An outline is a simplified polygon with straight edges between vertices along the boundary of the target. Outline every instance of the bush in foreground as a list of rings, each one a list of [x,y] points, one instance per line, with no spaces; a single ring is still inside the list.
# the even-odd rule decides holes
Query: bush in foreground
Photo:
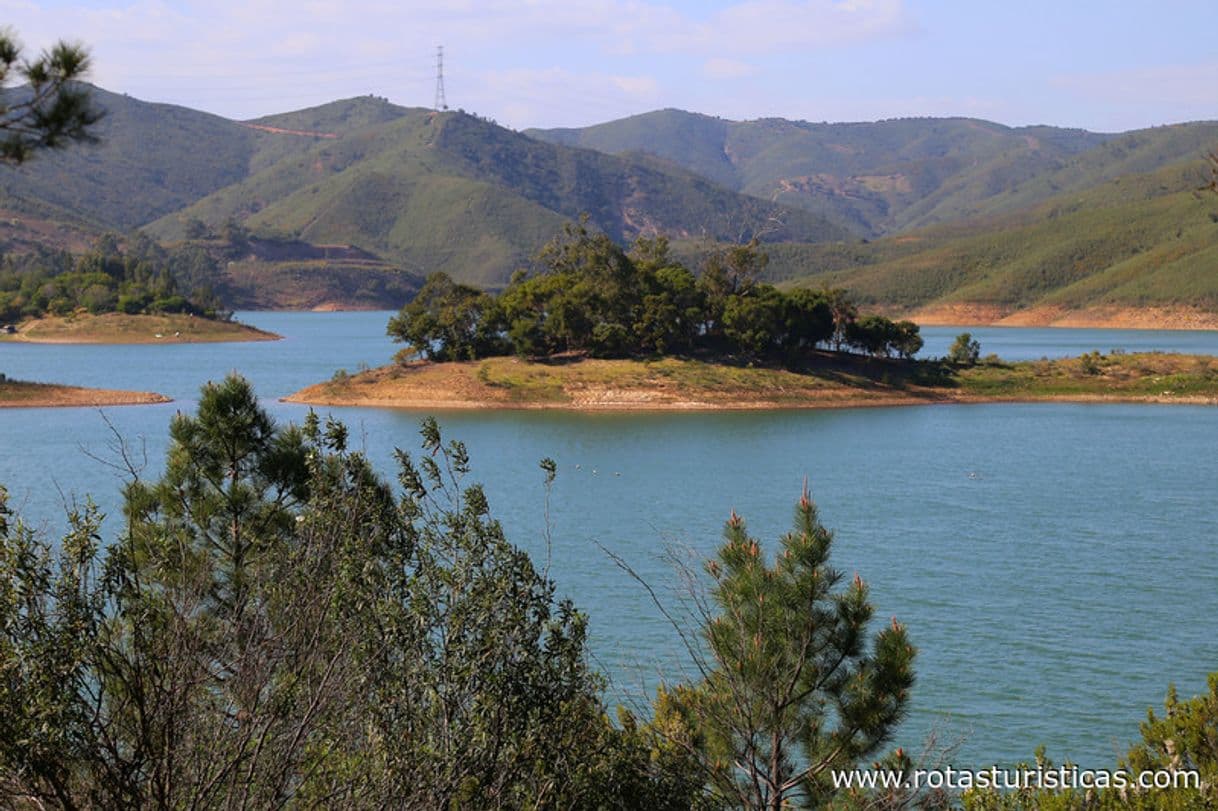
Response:
[[[71,516],[71,533],[54,546],[0,511],[0,807],[471,807],[690,807],[701,786],[684,776],[681,756],[643,729],[612,724],[605,713],[600,676],[587,666],[585,619],[504,535],[479,486],[465,483],[469,462],[460,443],[444,443],[434,422],[423,425],[423,455],[399,454],[399,492],[380,479],[361,454],[347,450],[344,427],[310,418],[303,428],[277,427],[259,406],[244,379],[205,387],[197,415],[175,418],[165,474],[158,482],[133,481],[126,489],[126,531],[103,549],[99,514],[90,506]]]

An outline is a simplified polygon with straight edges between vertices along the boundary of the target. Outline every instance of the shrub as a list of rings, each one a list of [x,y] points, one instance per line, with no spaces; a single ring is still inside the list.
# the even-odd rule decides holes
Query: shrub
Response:
[[[955,365],[972,366],[978,362],[981,350],[979,342],[972,337],[971,333],[966,332],[958,335],[949,350],[947,360]]]

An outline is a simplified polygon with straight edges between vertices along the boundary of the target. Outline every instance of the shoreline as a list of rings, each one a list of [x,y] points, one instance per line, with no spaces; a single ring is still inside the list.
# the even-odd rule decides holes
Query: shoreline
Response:
[[[172,402],[172,398],[153,392],[90,388],[51,383],[11,380],[0,381],[0,408],[37,408],[129,406],[163,404]]]
[[[0,333],[0,341],[12,343],[75,345],[149,345],[195,343],[243,342],[282,340],[282,336],[236,321],[222,321],[186,315],[133,315],[108,313],[99,315],[54,316],[28,320],[19,324],[14,333]]]
[[[334,378],[280,398],[281,402],[334,407],[366,407],[417,410],[556,410],[598,412],[667,412],[832,409],[947,404],[1066,402],[1083,404],[1126,403],[1218,405],[1218,359],[1201,356],[1141,354],[1024,362],[984,364],[942,373],[944,367],[835,357],[807,372],[723,365],[670,358],[657,361],[574,360],[561,363],[534,363],[506,357],[454,363],[413,362]]]
[[[1042,305],[1019,309],[995,305],[961,303],[932,305],[914,310],[903,316],[922,326],[951,327],[1026,327],[1166,331],[1218,331],[1218,314],[1189,307],[1143,307],[1097,306],[1073,309],[1058,306]]]
[[[548,410],[595,413],[702,412],[731,411],[829,410],[868,408],[890,408],[915,406],[1062,403],[1102,405],[1107,404],[1204,405],[1218,406],[1218,396],[1169,397],[1150,395],[1053,395],[1014,397],[988,397],[973,395],[920,397],[914,396],[883,398],[829,398],[798,403],[773,401],[759,401],[724,403],[698,402],[682,402],[641,404],[630,402],[570,403],[497,403],[457,400],[389,399],[369,399],[334,397],[305,398],[298,392],[278,399],[282,403],[337,407],[398,409],[402,410],[471,412],[476,411],[529,411]]]

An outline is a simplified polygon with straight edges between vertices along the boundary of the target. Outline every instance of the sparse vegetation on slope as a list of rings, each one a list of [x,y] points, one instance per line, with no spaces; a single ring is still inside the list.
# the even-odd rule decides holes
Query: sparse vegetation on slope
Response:
[[[1218,124],[1201,122],[1112,135],[1043,127],[1012,128],[973,119],[909,119],[834,125],[769,119],[738,123],[669,109],[580,130],[534,132],[539,141],[468,114],[399,107],[372,96],[237,123],[178,107],[150,104],[98,90],[102,145],[70,149],[55,165],[24,167],[0,183],[0,204],[22,217],[69,223],[81,231],[143,227],[161,241],[184,241],[198,222],[216,232],[232,221],[262,236],[359,247],[407,274],[446,273],[456,281],[498,290],[562,224],[588,212],[592,225],[623,245],[638,237],[669,236],[683,256],[717,241],[739,243],[761,234],[771,255],[772,279],[820,275],[893,312],[931,305],[994,302],[1000,307],[1158,306],[1170,299],[1210,307],[1209,242],[1192,227],[1194,213],[1187,210],[1189,183],[1172,176],[1171,162],[1198,157],[1218,139]],[[235,269],[245,287],[240,302],[327,303],[352,286],[372,290],[344,303],[365,306],[398,284],[351,266],[278,268],[262,290],[263,267]],[[868,245],[853,237],[898,232],[900,237]],[[1168,203],[1154,182],[1182,195]],[[323,275],[333,270],[345,278],[329,285]],[[1178,241],[1170,217],[1180,216]],[[1125,195],[1121,182],[1142,196]]]
[[[813,123],[775,118],[736,122],[675,110],[663,110],[576,130],[530,130],[534,137],[616,153],[639,151],[652,153],[740,191],[817,213],[862,235],[870,236],[964,216],[983,202],[1032,177],[1059,169],[1074,155],[1104,142],[1108,135],[1046,127],[1011,128],[981,120],[913,118],[863,123]]]
[[[648,158],[622,158],[541,143],[467,114],[413,110],[387,123],[318,144],[150,226],[150,231],[162,239],[182,238],[186,221],[195,218],[214,226],[233,218],[247,223],[252,230],[290,234],[312,242],[357,244],[412,272],[445,272],[459,281],[499,288],[563,223],[588,212],[595,227],[624,243],[640,235],[666,234],[736,241],[763,233],[768,240],[787,239],[814,240],[842,238],[847,233],[803,211],[786,208],[716,186],[702,178]]]
[[[1037,307],[1063,318],[1071,311],[1100,308],[1170,308],[1218,312],[1218,276],[1211,272],[1218,260],[1218,201],[1195,191],[1205,178],[1200,162],[1189,162],[1142,175],[1128,175],[1084,193],[1058,196],[1029,211],[967,226],[946,226],[868,243],[802,246],[780,245],[769,248],[775,275],[797,285],[845,287],[862,303],[904,313],[974,308],[995,320]]]
[[[1149,172],[1180,161],[1199,157],[1218,140],[1218,123],[1204,122],[1166,126],[1115,135],[1043,126],[1012,128],[981,120],[913,118],[875,122],[830,124],[770,119],[736,122],[675,110],[662,110],[580,129],[532,130],[528,133],[541,139],[614,153],[649,152],[739,191],[812,211],[868,237],[938,224],[1014,212],[1062,193],[1084,191],[1126,174]]]

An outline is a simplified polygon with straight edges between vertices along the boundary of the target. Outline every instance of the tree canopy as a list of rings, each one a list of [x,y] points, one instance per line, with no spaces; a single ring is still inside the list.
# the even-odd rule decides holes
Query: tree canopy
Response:
[[[702,678],[697,683],[678,686],[661,696],[657,725],[675,716],[690,752],[706,774],[714,796],[728,808],[760,809],[821,806],[835,794],[830,772],[849,769],[879,753],[904,716],[913,682],[914,649],[897,620],[868,640],[867,628],[873,613],[865,584],[857,576],[842,588],[842,574],[829,564],[832,535],[821,523],[806,488],[796,508],[793,531],[783,536],[772,564],[735,512],[728,521],[717,558],[705,564],[712,583],[709,601],[695,601],[708,653],[694,652]]]
[[[346,427],[311,415],[301,427],[275,425],[241,377],[204,387],[196,414],[175,417],[163,476],[154,480],[133,479],[125,489],[125,530],[103,545],[100,517],[91,505],[72,515],[72,531],[58,544],[42,539],[8,512],[0,489],[0,807],[211,808],[251,807],[448,808],[690,807],[702,787],[678,752],[629,719],[611,724],[602,697],[603,681],[587,662],[586,619],[503,533],[480,486],[468,482],[469,458],[461,443],[444,441],[434,420],[423,423],[419,456],[398,450],[398,488],[380,478],[362,454],[348,450]],[[545,463],[539,482],[548,486],[555,466]]]
[[[167,250],[140,233],[124,242],[111,233],[99,237],[90,250],[75,256],[65,251],[42,250],[22,255],[6,255],[0,262],[0,323],[50,315],[68,315],[80,308],[92,313],[119,312],[131,314],[184,312],[211,317],[229,317],[214,286],[218,276],[215,260],[199,246],[185,245]]]
[[[712,251],[697,276],[674,257],[665,238],[638,239],[628,252],[581,220],[542,248],[533,271],[519,271],[498,296],[480,292],[439,273],[431,275],[417,297],[389,322],[388,333],[422,358],[433,360],[465,360],[510,353],[533,357],[572,353],[613,358],[698,353],[774,362],[794,362],[820,345],[849,346],[871,355],[911,357],[923,346],[915,323],[871,315],[861,319],[843,291],[781,290],[760,280],[768,259],[756,241]]]

